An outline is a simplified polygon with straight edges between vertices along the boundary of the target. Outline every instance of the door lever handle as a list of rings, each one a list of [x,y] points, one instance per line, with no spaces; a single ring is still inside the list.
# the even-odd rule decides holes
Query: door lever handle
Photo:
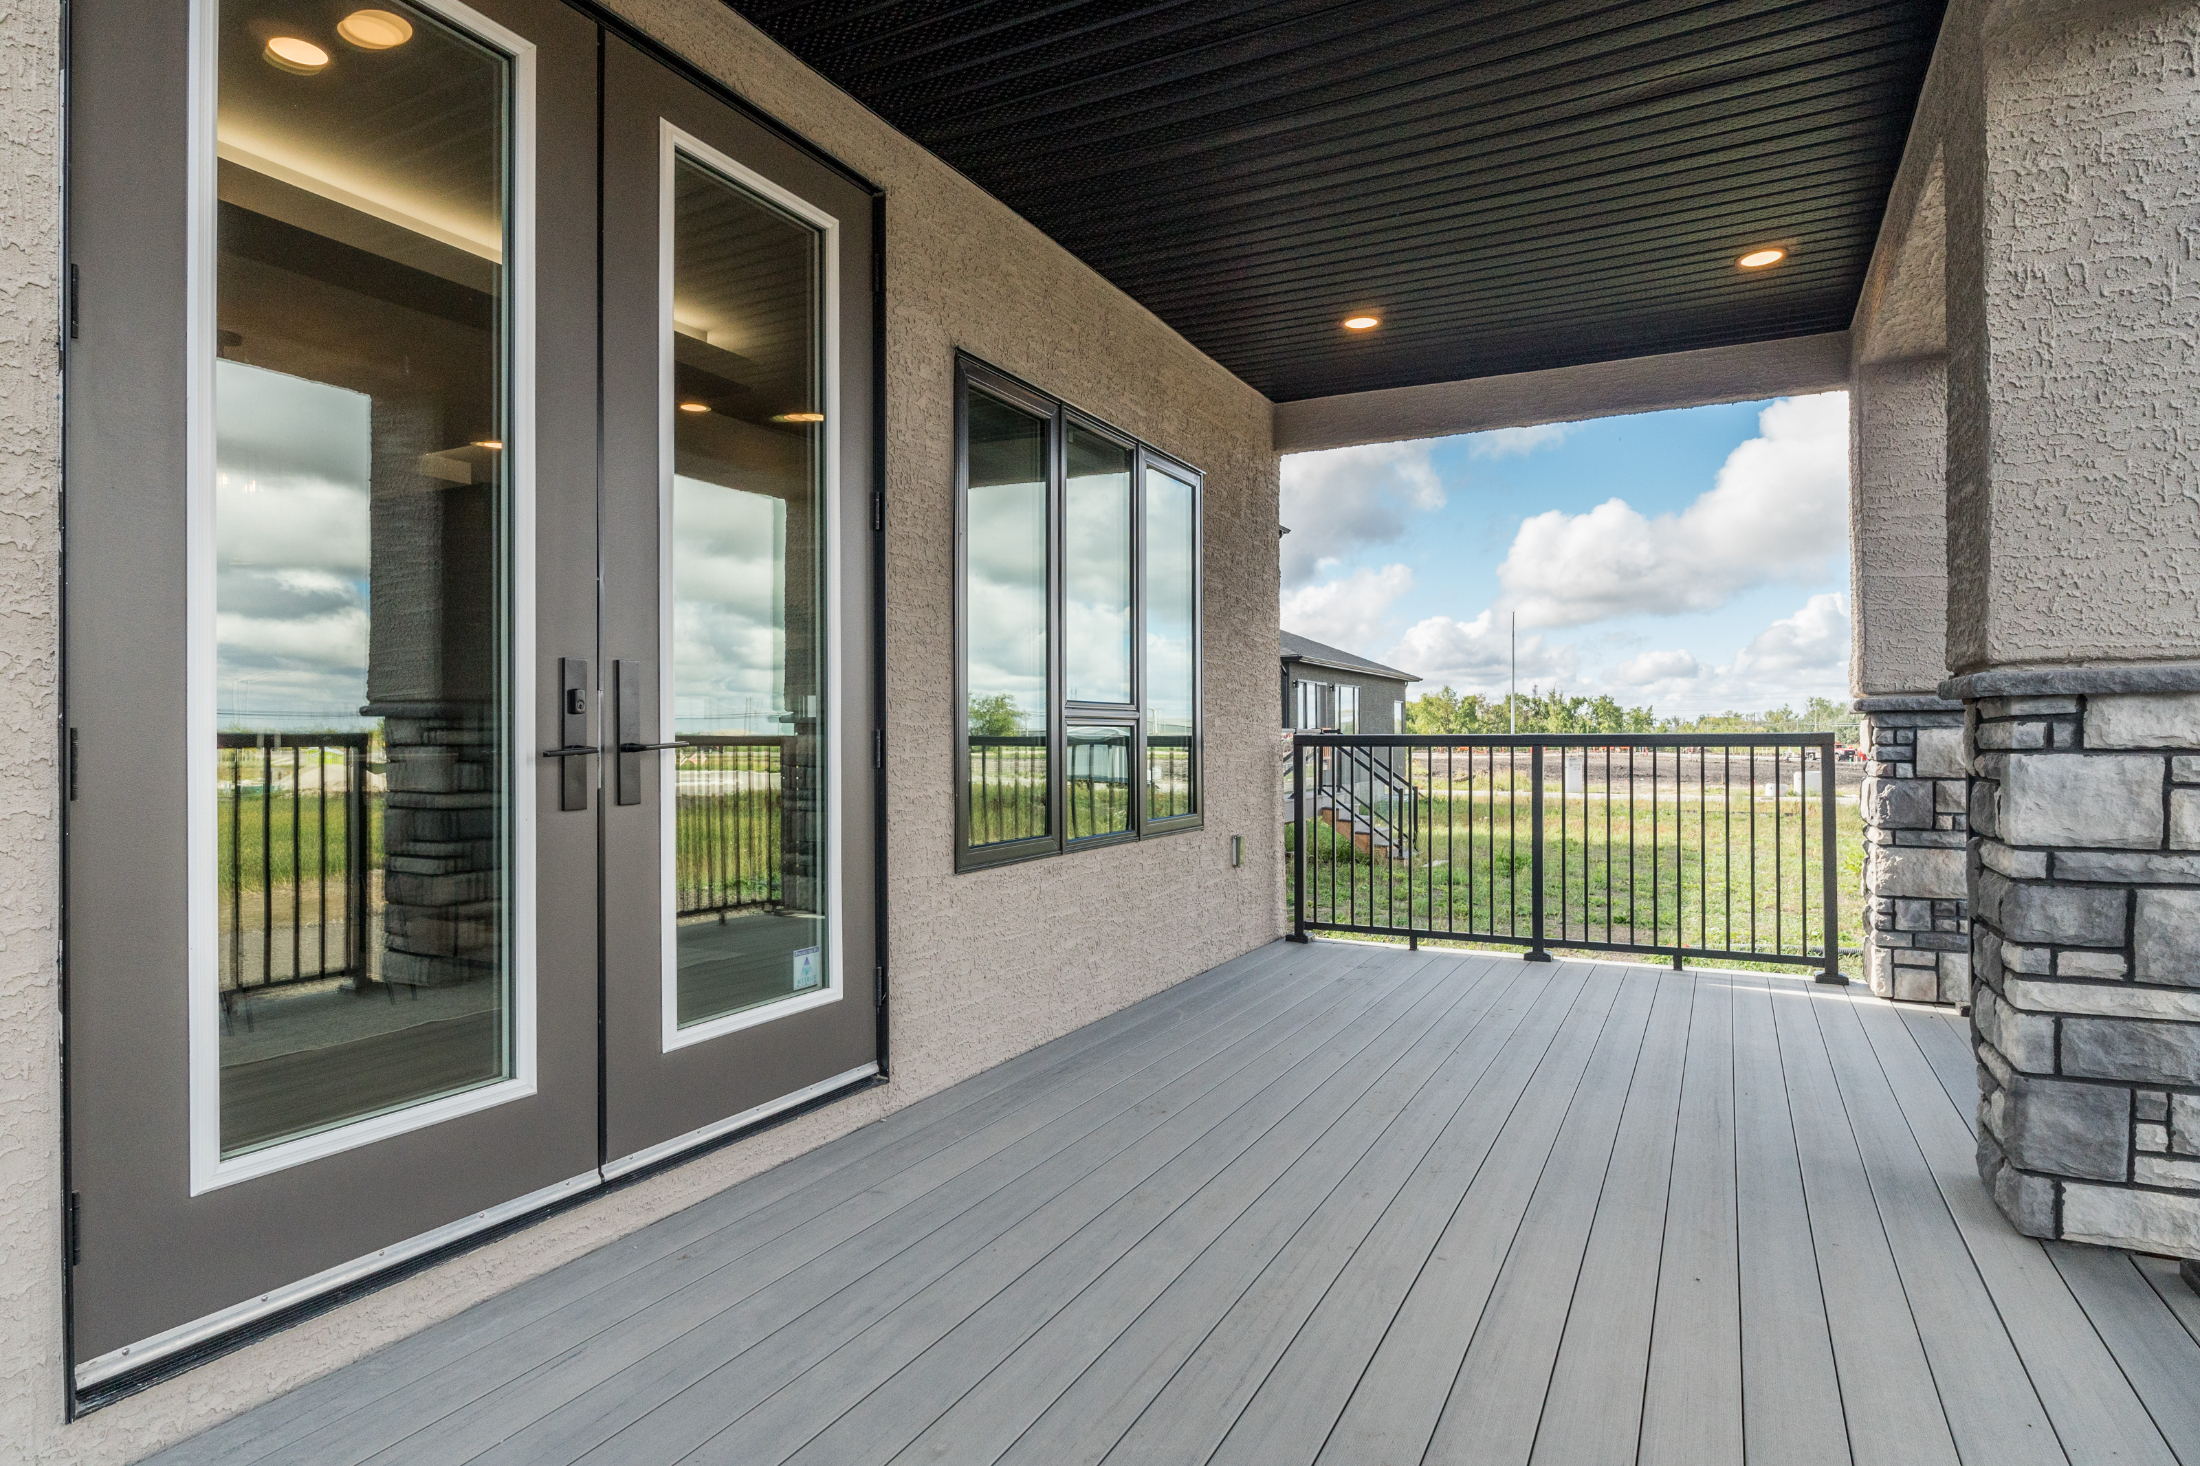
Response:
[[[634,753],[695,746],[685,741],[674,740],[669,742],[641,743],[623,742],[617,746],[620,753]]]
[[[579,757],[594,754],[601,751],[591,745],[569,745],[561,747],[543,750],[541,756],[548,758],[557,758],[561,759]]]

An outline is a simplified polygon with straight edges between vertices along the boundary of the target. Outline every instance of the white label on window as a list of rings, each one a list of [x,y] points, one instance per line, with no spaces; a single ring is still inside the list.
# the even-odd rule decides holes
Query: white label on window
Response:
[[[793,979],[792,986],[795,992],[819,986],[822,980],[819,961],[819,947],[813,946],[794,951],[792,955]]]

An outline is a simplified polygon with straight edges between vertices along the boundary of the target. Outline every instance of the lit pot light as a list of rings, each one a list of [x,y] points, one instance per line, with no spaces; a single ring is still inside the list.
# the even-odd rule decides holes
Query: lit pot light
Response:
[[[476,440],[470,445],[474,447],[494,451],[501,451],[505,445],[500,440]]]
[[[264,59],[279,69],[293,74],[304,75],[316,74],[328,65],[330,58],[329,53],[319,46],[300,38],[288,36],[278,36],[267,40],[264,51]]]
[[[1357,332],[1372,330],[1381,324],[1380,319],[1372,315],[1355,315],[1344,320],[1342,324],[1345,329]]]
[[[709,404],[698,401],[684,401],[679,404],[679,410],[690,413],[704,413],[710,411]]]
[[[414,27],[407,20],[389,11],[377,9],[362,9],[347,16],[337,24],[337,34],[346,42],[360,49],[372,51],[386,50],[403,44],[411,39]]]
[[[824,414],[817,412],[795,412],[775,415],[769,419],[773,422],[787,424],[805,424],[820,423],[824,421]]]
[[[1740,267],[1746,269],[1761,269],[1776,264],[1786,257],[1786,250],[1778,247],[1767,247],[1744,255],[1737,262]]]

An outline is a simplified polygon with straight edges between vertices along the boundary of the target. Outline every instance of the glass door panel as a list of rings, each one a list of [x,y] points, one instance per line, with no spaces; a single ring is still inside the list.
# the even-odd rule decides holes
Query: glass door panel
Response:
[[[219,7],[212,551],[212,747],[196,766],[212,771],[214,819],[194,857],[213,866],[218,903],[218,1074],[221,1159],[506,1078],[515,1071],[509,883],[511,878],[509,296],[511,58],[398,0],[365,32],[287,0],[228,0]]]
[[[666,790],[673,841],[672,1027],[677,1031],[829,987],[827,775],[821,756],[827,737],[823,516],[827,433],[823,371],[823,242],[820,229],[678,150],[672,167],[671,400],[665,404],[673,440],[671,499],[670,724],[678,741]]]

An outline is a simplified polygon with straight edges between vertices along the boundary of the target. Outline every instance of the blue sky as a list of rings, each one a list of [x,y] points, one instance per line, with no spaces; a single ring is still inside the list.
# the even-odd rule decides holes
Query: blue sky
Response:
[[[1422,675],[1424,686],[1501,693],[1507,675],[1508,617],[1519,615],[1521,684],[1612,695],[1672,715],[1799,704],[1809,696],[1847,697],[1847,396],[1832,393],[1288,456],[1284,462],[1283,626]]]

